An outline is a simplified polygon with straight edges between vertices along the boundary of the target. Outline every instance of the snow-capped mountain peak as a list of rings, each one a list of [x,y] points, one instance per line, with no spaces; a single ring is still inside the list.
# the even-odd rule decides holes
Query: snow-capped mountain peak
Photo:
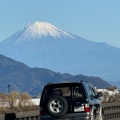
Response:
[[[59,29],[51,24],[47,22],[32,22],[34,23],[29,23],[28,25],[21,29],[17,32],[4,41],[4,43],[9,42],[9,43],[13,43],[17,44],[27,42],[25,41],[37,40],[35,39],[39,40],[44,37],[48,37],[46,38],[52,37],[57,39],[60,38],[60,39],[69,38],[74,39],[73,35],[63,31]]]
[[[62,35],[65,36],[69,36],[71,35],[57,28],[49,23],[45,22],[33,22],[35,23],[31,23],[26,26],[28,27],[25,27],[27,33],[28,32],[29,32],[33,34],[34,35],[39,35],[43,36],[50,35],[54,37],[57,37],[58,35],[58,37]]]
[[[30,36],[35,38],[38,37],[52,36],[53,37],[72,37],[72,35],[57,28],[51,24],[47,22],[32,22],[34,23],[30,23],[25,27],[23,29],[24,32],[23,37]]]

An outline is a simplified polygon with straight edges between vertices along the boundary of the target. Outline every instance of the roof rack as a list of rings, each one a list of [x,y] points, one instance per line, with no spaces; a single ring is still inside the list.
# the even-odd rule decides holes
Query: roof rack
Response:
[[[79,81],[82,82],[87,82],[88,84],[88,81],[82,80]]]
[[[84,80],[80,80],[80,82],[86,82]]]
[[[47,85],[52,84],[54,84],[52,82],[48,82]]]

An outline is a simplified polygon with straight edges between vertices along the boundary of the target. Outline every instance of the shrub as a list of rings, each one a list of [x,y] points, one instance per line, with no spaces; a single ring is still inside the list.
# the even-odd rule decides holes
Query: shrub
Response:
[[[24,111],[28,111],[35,110],[39,109],[38,106],[34,105],[34,103],[32,103],[31,98],[31,96],[26,92],[25,92],[21,94],[20,95],[18,91],[14,91],[10,93],[6,95],[7,94],[0,94],[1,101],[0,104],[0,113],[11,112]]]

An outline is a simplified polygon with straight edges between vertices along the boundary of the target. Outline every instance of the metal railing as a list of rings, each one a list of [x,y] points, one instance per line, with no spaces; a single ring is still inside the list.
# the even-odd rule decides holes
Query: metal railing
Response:
[[[115,102],[111,103],[103,103],[104,110],[105,120],[120,120],[120,102]]]
[[[115,102],[111,103],[104,103],[102,104],[104,108],[104,110],[105,120],[120,120],[120,102]],[[18,112],[15,113],[16,117],[16,120],[40,120],[39,115],[39,110],[35,110],[37,111],[32,111]],[[5,119],[5,115],[7,114],[0,114],[0,120],[6,120],[8,119]]]

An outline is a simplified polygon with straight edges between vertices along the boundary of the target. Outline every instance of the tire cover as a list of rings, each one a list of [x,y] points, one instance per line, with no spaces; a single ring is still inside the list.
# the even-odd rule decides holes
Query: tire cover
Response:
[[[63,115],[67,112],[68,108],[68,103],[66,99],[64,97],[60,96],[53,96],[49,101],[48,99],[47,109],[49,113],[49,114],[55,117],[59,117]]]

